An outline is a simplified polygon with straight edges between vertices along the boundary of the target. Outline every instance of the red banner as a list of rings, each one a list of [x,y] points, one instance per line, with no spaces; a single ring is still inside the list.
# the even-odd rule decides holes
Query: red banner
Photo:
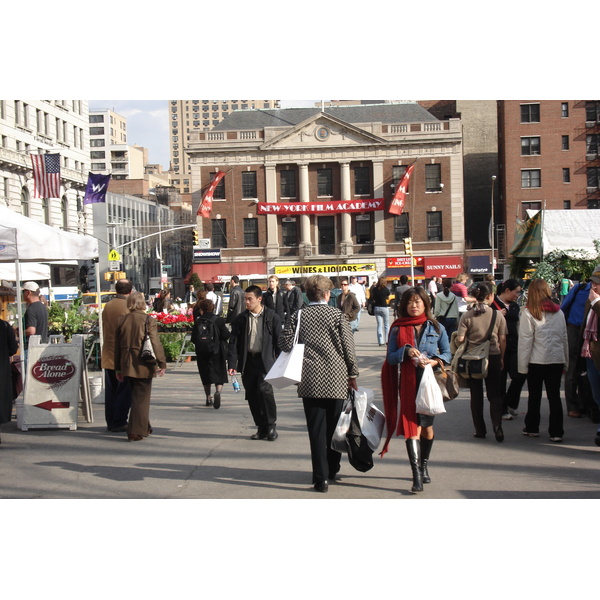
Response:
[[[385,201],[382,197],[378,199],[338,201],[297,202],[283,203],[258,202],[257,214],[262,214],[266,215],[271,214],[287,215],[294,214],[315,214],[336,213],[365,212],[383,210],[385,206]]]
[[[413,163],[407,170],[397,187],[388,212],[391,214],[401,215],[403,211],[409,181],[416,163]]]
[[[386,259],[386,268],[406,268],[411,266],[411,256],[404,256],[402,257],[395,257]],[[413,266],[418,267],[423,267],[423,256],[412,256]]]
[[[215,176],[204,196],[198,210],[197,215],[201,214],[201,216],[205,218],[209,218],[212,210],[212,204],[214,191],[222,178],[224,177],[225,173],[224,171],[219,171]]]

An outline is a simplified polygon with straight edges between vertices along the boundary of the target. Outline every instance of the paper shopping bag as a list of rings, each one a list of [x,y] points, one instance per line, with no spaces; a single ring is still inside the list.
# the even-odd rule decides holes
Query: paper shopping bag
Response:
[[[269,382],[274,387],[279,389],[301,382],[304,351],[304,344],[295,344],[290,352],[281,352],[273,365],[265,377],[265,381]]]

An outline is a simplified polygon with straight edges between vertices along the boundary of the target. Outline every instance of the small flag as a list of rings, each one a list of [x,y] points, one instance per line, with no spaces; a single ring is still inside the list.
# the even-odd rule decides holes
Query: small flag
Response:
[[[33,168],[34,186],[34,196],[38,198],[60,198],[60,154],[31,154]]]
[[[85,191],[84,204],[88,204],[106,201],[106,195],[111,175],[94,174],[90,172],[88,178],[87,186]]]
[[[205,218],[209,218],[212,208],[212,204],[214,191],[222,178],[224,177],[225,173],[224,171],[220,171],[216,173],[214,178],[204,196],[198,210],[197,215],[200,215]]]
[[[394,214],[401,215],[403,211],[404,207],[408,184],[416,163],[413,163],[407,170],[398,184],[388,212]]]

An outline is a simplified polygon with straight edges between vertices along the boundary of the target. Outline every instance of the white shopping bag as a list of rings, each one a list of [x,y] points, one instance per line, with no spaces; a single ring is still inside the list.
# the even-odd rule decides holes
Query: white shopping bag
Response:
[[[436,380],[432,367],[429,364],[424,367],[424,371],[419,386],[416,397],[416,413],[433,416],[447,412],[444,406],[442,393]]]
[[[296,384],[301,381],[304,352],[304,344],[298,344],[298,336],[301,310],[299,311],[293,347],[290,352],[281,352],[264,379],[276,388],[280,389],[290,385]]]
[[[358,421],[360,425],[362,433],[365,437],[370,448],[376,452],[380,442],[385,424],[385,416],[379,408],[373,403],[374,395],[373,390],[359,387],[355,394],[355,406],[357,413]]]

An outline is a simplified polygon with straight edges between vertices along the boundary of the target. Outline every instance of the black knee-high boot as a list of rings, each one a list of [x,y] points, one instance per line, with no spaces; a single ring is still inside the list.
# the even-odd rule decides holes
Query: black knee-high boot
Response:
[[[422,437],[420,439],[420,449],[421,451],[420,460],[422,476],[422,480],[424,484],[432,482],[428,472],[427,465],[433,443],[434,439],[429,439]]]
[[[406,445],[413,476],[413,485],[410,491],[414,493],[423,491],[423,482],[420,467],[420,440],[416,439],[406,439]]]

